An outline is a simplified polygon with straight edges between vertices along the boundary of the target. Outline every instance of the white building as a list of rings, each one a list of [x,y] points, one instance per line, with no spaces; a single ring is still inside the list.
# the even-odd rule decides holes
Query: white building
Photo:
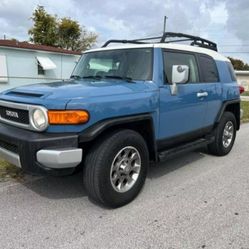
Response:
[[[35,83],[39,83],[63,80],[69,78],[81,54],[82,53],[48,46],[32,44],[25,42],[18,42],[10,40],[0,40],[0,91],[11,88],[27,84]]]
[[[245,91],[249,91],[249,71],[235,71],[236,77],[239,84],[242,85],[245,89]]]

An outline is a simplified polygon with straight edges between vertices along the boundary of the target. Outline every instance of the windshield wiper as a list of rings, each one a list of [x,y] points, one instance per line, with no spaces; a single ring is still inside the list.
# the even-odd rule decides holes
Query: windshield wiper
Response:
[[[88,76],[84,76],[80,78],[85,79],[98,79],[98,80],[103,78],[103,77],[96,75],[98,76],[90,75]]]
[[[134,83],[132,82],[134,82],[132,78],[130,77],[115,76],[105,76],[105,78],[110,78],[124,80],[128,82]]]
[[[78,75],[72,75],[71,74],[70,79],[81,79],[82,77]]]

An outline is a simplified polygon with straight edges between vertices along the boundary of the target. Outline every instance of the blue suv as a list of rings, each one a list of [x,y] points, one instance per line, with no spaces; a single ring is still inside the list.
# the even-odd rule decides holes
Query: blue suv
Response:
[[[70,174],[83,167],[83,183],[90,198],[108,207],[117,207],[127,204],[135,198],[143,186],[150,161],[159,162],[184,151],[191,150],[206,145],[210,153],[220,156],[228,154],[232,149],[237,131],[240,127],[240,94],[232,66],[228,59],[216,52],[217,48],[215,43],[198,37],[177,33],[166,33],[161,37],[133,40],[109,40],[102,48],[86,51],[81,57],[69,81],[29,85],[5,91],[0,96],[0,156],[15,165],[32,174],[46,174],[61,175]],[[191,40],[191,46],[173,43],[182,40]],[[108,45],[112,43],[117,43],[116,47]]]

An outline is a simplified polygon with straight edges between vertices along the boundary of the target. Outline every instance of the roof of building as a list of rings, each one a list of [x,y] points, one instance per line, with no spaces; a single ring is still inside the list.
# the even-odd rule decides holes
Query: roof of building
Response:
[[[33,44],[26,42],[21,42],[13,40],[6,40],[0,39],[0,47],[6,47],[20,49],[36,50],[40,51],[44,51],[49,52],[66,54],[73,55],[81,55],[81,52],[79,51],[73,51],[60,48],[51,46],[41,45],[37,44]]]
[[[132,44],[118,45],[110,46],[96,49],[92,49],[85,52],[89,52],[99,51],[110,50],[123,49],[132,48],[150,48],[148,47],[160,48],[173,49],[171,50],[177,49],[175,50],[187,51],[204,54],[211,56],[213,59],[221,61],[229,61],[229,59],[228,58],[213,50],[208,49],[200,47],[187,45],[178,44],[166,43],[155,43],[153,44]]]
[[[238,75],[249,75],[249,71],[235,70],[235,73]]]

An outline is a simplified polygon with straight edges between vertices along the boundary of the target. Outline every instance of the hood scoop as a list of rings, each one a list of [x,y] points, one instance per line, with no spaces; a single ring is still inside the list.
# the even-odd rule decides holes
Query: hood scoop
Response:
[[[5,94],[8,95],[20,97],[25,97],[36,98],[40,98],[44,96],[44,94],[40,93],[28,92],[10,91]]]

